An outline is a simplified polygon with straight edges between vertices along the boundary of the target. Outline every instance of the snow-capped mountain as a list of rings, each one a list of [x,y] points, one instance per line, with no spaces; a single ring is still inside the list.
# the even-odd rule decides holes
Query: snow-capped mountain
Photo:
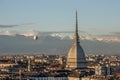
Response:
[[[67,55],[68,50],[72,44],[72,40],[74,36],[74,32],[68,33],[70,32],[50,32],[28,31],[19,32],[11,31],[5,31],[7,32],[1,31],[0,34],[0,52],[1,54],[6,53],[32,53],[36,52],[53,53],[66,53]],[[87,54],[88,53],[97,53],[114,54],[119,54],[120,52],[120,38],[119,34],[105,35],[96,35],[96,36],[88,34],[83,33],[85,34],[80,33],[81,45]],[[33,39],[33,36],[36,35],[38,36],[38,39],[36,40]]]
[[[0,35],[3,35],[14,36],[18,34],[19,35],[23,35],[27,37],[28,37],[37,36],[35,35],[40,36],[45,36],[43,37],[49,36],[61,39],[61,40],[66,39],[73,39],[74,37],[74,32],[43,32],[32,30],[28,30],[26,31],[21,31],[23,32],[17,31],[0,31]],[[106,42],[120,42],[120,36],[117,32],[117,34],[113,33],[115,34],[103,35],[93,35],[86,33],[80,33],[79,37],[80,37],[81,40],[88,40],[93,41],[94,40]]]
[[[115,35],[96,35],[84,34],[86,35],[82,34],[79,36],[81,40],[89,40],[93,41],[94,40],[108,42],[120,42],[120,37]],[[54,33],[50,34],[50,36],[60,38],[61,40],[64,39],[69,39],[67,38],[72,39],[73,39],[74,36],[73,33]]]

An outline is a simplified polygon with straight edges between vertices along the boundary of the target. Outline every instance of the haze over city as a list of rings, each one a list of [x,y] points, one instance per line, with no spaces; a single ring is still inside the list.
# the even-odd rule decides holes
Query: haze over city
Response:
[[[120,4],[119,6],[120,1],[118,0],[112,1],[114,0],[102,0],[98,1],[94,0],[85,0],[67,1],[59,0],[61,1],[51,0],[43,0],[45,1],[37,0],[36,1],[22,0],[18,1],[14,0],[0,0],[0,41],[1,45],[0,50],[1,53],[28,53],[41,52],[60,53],[62,52],[67,53],[69,48],[69,45],[71,45],[75,24],[75,12],[77,9],[78,13],[78,20],[80,39],[81,37],[83,47],[85,48],[85,52],[88,53],[119,54],[120,52],[119,48],[120,36],[120,22],[119,24],[120,18]],[[33,35],[38,35],[40,38],[36,41],[33,40],[31,36],[35,36]],[[48,50],[44,50],[43,46]],[[56,45],[54,42],[51,41],[56,41]],[[34,45],[35,49],[32,49]],[[66,42],[65,46],[63,44]],[[55,46],[52,45],[54,44]]]

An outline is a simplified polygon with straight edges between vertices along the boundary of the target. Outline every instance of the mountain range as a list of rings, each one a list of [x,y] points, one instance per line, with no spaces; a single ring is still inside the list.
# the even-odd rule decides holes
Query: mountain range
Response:
[[[3,54],[23,54],[27,53],[29,54],[38,53],[42,53],[40,52],[47,54],[65,54],[65,56],[68,52],[68,51],[72,44],[72,40],[74,36],[74,33],[72,32],[48,32],[30,31],[22,33],[18,32],[20,33],[5,31],[7,32],[0,32],[0,53]],[[114,33],[107,35],[93,35],[95,36],[88,34],[84,33],[80,33],[80,44],[83,48],[86,54],[119,54],[120,52],[120,38],[119,33]],[[36,40],[33,39],[34,36],[38,36],[38,39]]]

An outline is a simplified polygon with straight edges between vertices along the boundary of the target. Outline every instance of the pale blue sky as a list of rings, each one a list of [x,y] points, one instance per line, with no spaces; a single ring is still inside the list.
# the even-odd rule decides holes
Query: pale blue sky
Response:
[[[105,34],[111,32],[120,32],[120,0],[0,0],[0,25],[2,26],[6,26],[6,25],[10,28],[5,28],[1,27],[0,30],[22,30],[20,31],[26,30],[30,30],[30,29],[42,31],[73,31],[75,24],[75,12],[77,8],[78,14],[79,26],[79,30],[85,31],[92,34]],[[10,26],[12,25],[18,25],[13,27]],[[11,25],[9,26],[7,25]]]

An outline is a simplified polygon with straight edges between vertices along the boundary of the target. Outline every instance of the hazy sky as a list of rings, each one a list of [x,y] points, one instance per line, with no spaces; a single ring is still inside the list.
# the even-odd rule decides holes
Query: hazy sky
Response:
[[[111,32],[120,32],[120,0],[0,0],[0,30],[14,30],[12,31],[17,30],[17,31],[22,30],[20,31],[29,30],[48,31],[73,31],[75,24],[75,12],[77,8],[78,14],[79,26],[79,30],[85,31],[92,34],[105,34]]]

